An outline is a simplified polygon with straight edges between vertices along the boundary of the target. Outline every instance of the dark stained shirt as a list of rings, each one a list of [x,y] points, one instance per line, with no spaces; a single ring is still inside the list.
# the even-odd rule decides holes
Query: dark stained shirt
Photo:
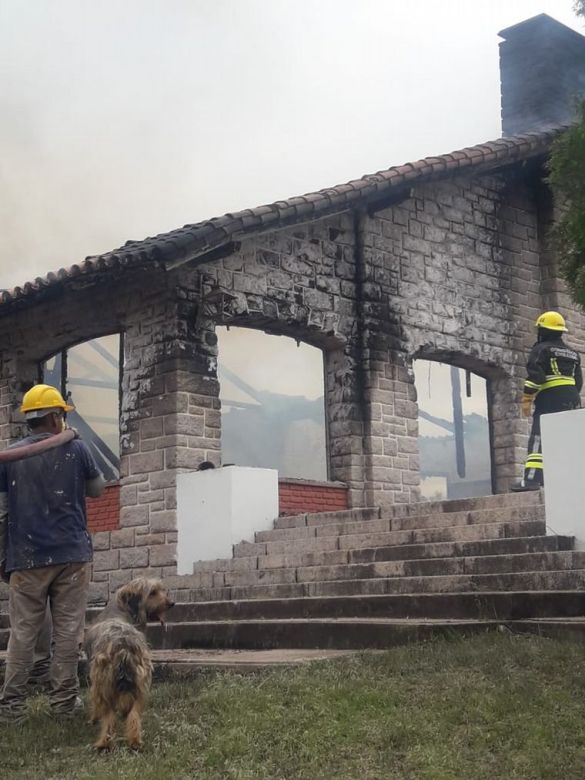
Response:
[[[30,458],[0,465],[0,492],[8,493],[8,511],[6,545],[6,572],[36,568],[51,565],[92,561],[93,554],[92,544],[86,521],[85,482],[99,476],[100,472],[90,451],[83,441],[76,439],[69,443]],[[49,434],[40,434],[27,437],[13,446],[18,447],[46,438]]]

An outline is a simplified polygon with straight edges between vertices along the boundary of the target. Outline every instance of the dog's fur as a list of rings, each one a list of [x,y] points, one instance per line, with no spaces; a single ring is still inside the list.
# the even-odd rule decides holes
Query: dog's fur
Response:
[[[86,634],[85,647],[89,665],[91,718],[94,722],[101,721],[101,732],[95,745],[96,749],[108,749],[113,743],[117,713],[124,718],[126,726],[126,738],[130,747],[137,749],[142,746],[141,727],[141,718],[152,679],[152,663],[147,643],[143,634],[147,621],[158,621],[163,625],[165,612],[174,605],[160,581],[155,579],[137,578],[117,591],[114,598],[90,626]]]

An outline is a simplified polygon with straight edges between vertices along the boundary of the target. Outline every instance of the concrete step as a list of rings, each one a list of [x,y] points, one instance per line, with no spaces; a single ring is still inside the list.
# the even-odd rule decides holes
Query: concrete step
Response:
[[[468,635],[492,629],[498,625],[498,621],[454,620],[397,620],[378,618],[339,618],[333,619],[249,620],[213,621],[169,624],[164,632],[157,626],[148,626],[147,637],[152,647],[159,649],[224,648],[255,649],[294,648],[348,649],[381,649],[411,642],[418,642],[439,636]]]
[[[462,526],[474,524],[483,524],[497,522],[506,522],[545,519],[545,510],[544,505],[494,508],[436,514],[406,516],[402,518],[393,518],[389,520],[391,530],[402,530]]]
[[[164,628],[156,624],[148,624],[146,633],[149,646],[155,650],[221,649],[256,649],[295,648],[318,649],[376,649],[458,633],[474,633],[498,626],[497,620],[422,620],[371,618],[345,618],[325,619],[230,620],[226,621],[207,621],[168,623]],[[8,630],[0,630],[0,650],[6,650]]]
[[[212,671],[232,671],[240,674],[266,669],[303,666],[318,661],[331,660],[355,654],[356,651],[347,650],[299,649],[282,648],[266,650],[216,649],[166,650],[150,650],[154,668],[154,679],[158,681],[195,676],[203,672]],[[84,660],[79,663],[80,680],[83,685],[87,678],[87,666]],[[0,651],[0,679],[3,679],[6,660],[6,651]]]
[[[513,621],[508,624],[509,630],[520,633],[528,633],[551,638],[562,639],[567,639],[585,644],[585,617],[583,615],[574,617],[553,617],[535,618],[524,620]]]
[[[347,510],[317,513],[310,513],[285,516],[277,518],[274,522],[274,529],[285,529],[321,525],[325,525],[331,523],[341,523],[374,520],[380,518],[382,510],[378,507],[371,508],[358,508]]]
[[[583,595],[577,591],[498,591],[447,593],[422,593],[285,598],[189,602],[178,602],[169,615],[173,623],[218,620],[360,617],[489,619],[508,620],[524,618],[557,617],[576,617],[584,614]],[[89,625],[102,610],[98,608],[88,608],[85,620]],[[0,614],[0,629],[8,629],[8,614]]]
[[[255,543],[305,540],[317,537],[352,535],[363,533],[380,533],[394,531],[458,526],[544,519],[545,515],[543,505],[530,506],[507,507],[448,513],[414,515],[401,518],[374,518],[344,522],[334,522],[321,525],[274,529],[256,532],[254,539]]]
[[[257,556],[203,561],[194,565],[194,573],[210,573],[308,566],[330,566],[351,563],[367,563],[389,560],[403,560],[427,558],[443,558],[464,555],[496,555],[535,552],[550,552],[573,549],[574,537],[548,535],[544,536],[473,541],[460,543],[448,542],[411,545],[401,545],[353,550],[335,550],[320,552]]]
[[[507,537],[538,536],[546,535],[545,520],[531,520],[529,521],[513,521],[505,523],[490,523],[400,531],[383,531],[336,535],[253,543],[241,542],[233,547],[234,558],[253,557],[268,555],[284,555],[294,553],[305,553],[326,552],[336,550],[353,550],[361,548],[382,547],[443,542],[460,542]]]
[[[536,493],[502,494],[454,500],[434,501],[424,501],[411,504],[401,504],[382,509],[378,507],[370,508],[360,508],[332,512],[312,513],[279,517],[274,524],[275,529],[283,529],[343,523],[384,518],[399,518],[459,512],[465,512],[486,509],[495,509],[503,507],[527,507],[543,505],[543,492]]]
[[[367,564],[354,564],[339,566],[326,566],[300,567],[295,570],[278,570],[285,575],[281,582],[290,582],[288,571],[295,571],[295,582],[321,582],[331,580],[344,580],[395,577],[425,577],[458,575],[569,570],[585,568],[585,552],[564,551],[562,552],[528,553],[509,555],[502,555],[420,559],[408,560],[397,560]],[[262,571],[255,572],[226,574],[225,585],[253,584],[262,580],[247,579],[251,575],[263,575]]]
[[[428,501],[406,504],[399,504],[382,508],[380,517],[391,517],[395,518],[416,515],[470,511],[503,507],[533,506],[544,503],[544,491],[536,491],[535,492],[499,494],[486,496],[451,500]]]
[[[576,617],[584,614],[583,597],[579,591],[496,591],[451,593],[368,595],[276,599],[253,599],[249,600],[177,603],[171,613],[173,622],[211,621],[306,618],[371,617],[398,618],[492,619],[503,620],[552,617]]]
[[[462,542],[441,542],[411,545],[365,548],[348,551],[349,563],[365,563],[390,560],[403,560],[427,558],[442,558],[458,556],[478,556],[507,555],[536,552],[552,552],[566,550],[572,550],[574,543],[574,537],[554,535],[544,536],[501,538]]]
[[[361,579],[384,577],[419,577],[445,575],[484,574],[503,572],[554,570],[577,568],[585,568],[585,553],[569,551],[560,552],[542,552],[485,556],[462,556],[446,558],[430,558],[322,566],[267,568],[243,571],[227,571],[222,573],[213,574],[213,585],[244,586],[262,584],[276,584]]]
[[[451,593],[368,595],[261,599],[189,602],[177,602],[169,616],[174,623],[212,620],[338,617],[438,618],[477,619],[495,619],[504,620],[545,617],[577,617],[585,613],[582,593],[574,591],[496,591]],[[88,608],[85,620],[89,625],[100,612],[100,608]],[[0,630],[9,627],[8,614],[0,614]]]
[[[395,531],[387,533],[371,533],[351,534],[338,537],[339,549],[347,549],[352,550],[363,548],[410,544],[421,544],[445,542],[461,542],[514,537],[543,536],[546,532],[546,525],[543,519],[533,521],[515,521],[503,523],[491,523],[449,527],[420,529],[409,531]],[[276,552],[275,546],[279,543],[267,543],[267,552]],[[330,537],[325,537],[319,541],[324,541]]]
[[[364,579],[323,581],[313,582],[215,587],[199,587],[197,578],[191,583],[182,578],[182,588],[190,588],[176,595],[186,601],[212,601],[250,599],[281,599],[311,597],[378,595],[397,593],[446,593],[494,591],[507,590],[513,591],[536,590],[581,590],[585,584],[585,569],[574,570],[546,571],[489,574],[470,574],[442,576],[402,577],[381,577]]]

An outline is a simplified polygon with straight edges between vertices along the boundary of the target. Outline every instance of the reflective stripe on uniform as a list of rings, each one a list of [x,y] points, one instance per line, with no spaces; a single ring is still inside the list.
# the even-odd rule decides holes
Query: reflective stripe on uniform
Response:
[[[562,386],[576,386],[575,378],[567,376],[547,375],[546,377],[546,381],[539,385],[527,379],[524,384],[524,393],[528,395],[537,394],[541,391],[544,390]]]
[[[576,386],[575,377],[570,377],[560,376],[558,377],[547,377],[547,381],[546,381],[540,385],[540,391],[551,388],[555,387],[566,386]]]

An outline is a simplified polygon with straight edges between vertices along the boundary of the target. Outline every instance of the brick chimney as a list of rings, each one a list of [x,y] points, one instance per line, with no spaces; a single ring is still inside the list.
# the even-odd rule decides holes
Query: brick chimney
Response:
[[[585,37],[544,13],[500,31],[499,35],[504,39],[500,44],[501,110],[503,136],[519,135],[525,132],[544,129],[570,122],[574,116],[575,100],[580,97],[585,97]]]

